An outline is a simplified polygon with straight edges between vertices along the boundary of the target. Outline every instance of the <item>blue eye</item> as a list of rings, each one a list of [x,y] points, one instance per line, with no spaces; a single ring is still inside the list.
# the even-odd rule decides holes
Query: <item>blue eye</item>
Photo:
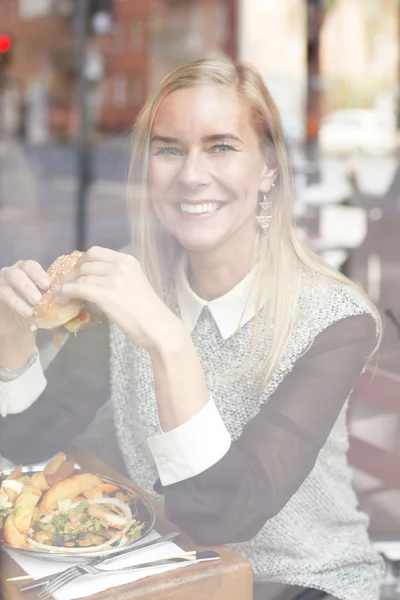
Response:
[[[167,146],[162,146],[164,147],[157,148],[154,153],[156,155],[162,155],[170,157],[173,156],[183,156],[183,152],[180,148]]]
[[[231,145],[223,143],[213,146],[212,151],[216,152],[217,153],[223,153],[232,150],[236,150]]]

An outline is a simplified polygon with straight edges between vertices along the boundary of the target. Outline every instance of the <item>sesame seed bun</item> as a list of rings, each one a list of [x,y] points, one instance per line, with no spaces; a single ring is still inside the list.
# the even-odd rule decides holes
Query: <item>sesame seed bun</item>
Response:
[[[70,254],[61,256],[54,261],[47,271],[51,279],[51,286],[44,294],[41,301],[34,309],[34,322],[37,328],[51,330],[65,325],[78,316],[82,308],[82,302],[79,300],[72,300],[66,305],[60,306],[58,302],[58,294],[57,287],[61,285],[67,275],[74,269],[77,262],[84,252],[75,251]]]

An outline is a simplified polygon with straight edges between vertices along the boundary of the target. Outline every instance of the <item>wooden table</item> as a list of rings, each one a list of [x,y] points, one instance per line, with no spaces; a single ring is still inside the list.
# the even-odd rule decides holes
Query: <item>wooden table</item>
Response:
[[[252,568],[249,562],[225,547],[214,548],[221,556],[221,560],[216,562],[202,563],[153,576],[90,596],[91,599],[102,600],[129,600],[133,599],[164,600],[251,600],[253,596]],[[4,600],[35,600],[39,597],[35,591],[20,593],[18,587],[14,584],[4,582],[7,578],[25,574],[23,570],[3,551],[2,556],[0,579],[0,597]],[[128,480],[88,453],[76,447],[67,450],[84,469],[106,475],[127,482]],[[176,530],[176,526],[168,522],[164,516],[162,503],[145,494],[154,507],[157,515],[156,530],[161,534]],[[179,546],[186,550],[199,550],[203,548],[194,543],[183,533],[178,539]]]

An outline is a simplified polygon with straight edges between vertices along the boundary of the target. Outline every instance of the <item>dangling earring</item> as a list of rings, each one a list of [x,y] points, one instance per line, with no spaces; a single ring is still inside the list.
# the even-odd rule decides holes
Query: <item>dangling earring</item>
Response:
[[[272,215],[268,214],[270,209],[272,205],[272,202],[267,201],[267,193],[262,191],[262,201],[258,202],[261,209],[261,214],[255,218],[265,234],[267,232],[270,226],[271,222],[273,218]],[[274,187],[274,183],[272,183],[272,187]]]

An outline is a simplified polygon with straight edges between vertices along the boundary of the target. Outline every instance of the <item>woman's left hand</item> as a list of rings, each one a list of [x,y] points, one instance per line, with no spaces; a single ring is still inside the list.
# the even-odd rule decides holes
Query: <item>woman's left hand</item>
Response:
[[[157,347],[162,340],[162,335],[169,335],[174,332],[175,328],[182,328],[182,323],[168,308],[162,300],[156,293],[144,273],[139,263],[133,256],[109,249],[94,246],[87,251],[78,262],[75,268],[60,289],[60,301],[66,302],[73,298],[79,299],[96,304],[99,309],[128,336],[135,345],[151,350]]]

